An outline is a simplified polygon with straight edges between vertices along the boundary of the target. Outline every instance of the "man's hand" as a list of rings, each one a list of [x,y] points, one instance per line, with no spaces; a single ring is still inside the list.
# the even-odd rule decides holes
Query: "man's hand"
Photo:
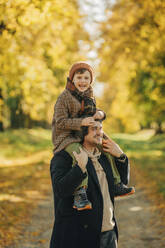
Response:
[[[106,153],[107,152],[116,157],[119,158],[122,153],[123,155],[123,152],[119,146],[119,145],[114,142],[113,140],[108,137],[106,138],[108,139],[103,139],[102,146],[103,144],[103,149]]]
[[[86,152],[80,147],[80,153],[78,153],[74,151],[73,154],[75,157],[79,166],[84,173],[86,171],[86,167],[88,160],[88,156]]]
[[[96,119],[102,120],[104,117],[104,112],[99,110],[97,110],[95,114],[94,113],[93,117],[96,121]]]
[[[83,119],[81,123],[81,126],[90,126],[94,124],[94,118],[92,117],[87,117]]]

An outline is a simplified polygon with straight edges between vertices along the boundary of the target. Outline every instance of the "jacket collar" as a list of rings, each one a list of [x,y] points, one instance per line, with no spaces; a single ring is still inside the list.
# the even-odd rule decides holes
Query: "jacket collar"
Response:
[[[96,172],[96,171],[90,158],[88,158],[87,169],[88,172],[91,177],[95,183],[97,187],[101,194],[102,194],[101,191],[100,185],[98,179]]]
[[[111,167],[108,160],[107,159],[102,153],[99,159],[99,162],[105,172],[106,175],[109,188],[109,190],[111,197],[112,202],[114,205],[114,192],[113,194],[111,189],[110,191],[110,187],[112,189],[114,186],[113,179],[112,181],[113,176]],[[96,172],[96,171],[90,158],[88,159],[87,168],[88,174],[89,174],[95,183],[98,189],[98,190],[102,196],[102,194],[100,186]]]

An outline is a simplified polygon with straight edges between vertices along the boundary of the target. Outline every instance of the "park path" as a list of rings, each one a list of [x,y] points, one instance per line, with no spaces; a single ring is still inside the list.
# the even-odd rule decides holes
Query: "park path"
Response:
[[[161,220],[160,216],[156,210],[156,206],[153,206],[153,203],[146,199],[146,195],[145,195],[144,191],[136,187],[136,194],[132,196],[128,197],[120,198],[116,203],[116,214],[119,231],[119,248],[165,248],[165,237]]]
[[[119,248],[165,248],[165,239],[163,246],[164,232],[161,228],[161,220],[152,203],[147,199],[145,194],[143,190],[136,185],[136,193],[132,196],[128,197],[124,197],[116,200],[116,216],[118,224],[119,230]],[[34,209],[30,223],[23,226],[24,231],[22,237],[18,240],[17,240],[16,244],[7,248],[48,248],[53,224],[53,198],[52,193],[50,187],[50,193],[47,198],[39,202],[38,207]]]
[[[51,235],[51,233],[53,226],[53,220],[54,216],[53,207],[53,199],[52,190],[50,187],[50,192],[45,199],[42,199],[38,204],[38,206],[34,209],[29,223],[23,224],[22,223],[23,234],[16,240],[15,244],[12,245],[6,248],[48,248]]]

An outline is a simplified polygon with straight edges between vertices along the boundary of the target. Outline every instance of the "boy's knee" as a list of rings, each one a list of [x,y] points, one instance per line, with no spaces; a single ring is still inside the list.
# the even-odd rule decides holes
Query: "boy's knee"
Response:
[[[75,143],[77,142],[73,143],[72,143],[68,145],[65,149],[70,155],[73,151],[76,151],[78,154],[80,152],[80,148],[83,146],[79,143]]]

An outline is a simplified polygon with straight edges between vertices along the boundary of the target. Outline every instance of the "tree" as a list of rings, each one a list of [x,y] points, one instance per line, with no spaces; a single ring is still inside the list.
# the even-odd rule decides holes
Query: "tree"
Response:
[[[4,131],[3,124],[3,118],[2,120],[3,116],[2,111],[3,105],[3,101],[2,90],[0,87],[0,132]]]
[[[77,1],[73,0],[70,1],[66,0],[48,0],[38,1],[34,0],[30,1],[19,0],[8,1],[2,0],[0,7],[0,48],[2,52],[0,56],[0,64],[1,68],[0,81],[0,86],[4,100],[4,104],[9,112],[9,115],[5,115],[5,119],[10,116],[9,126],[13,128],[25,127],[31,127],[33,120],[37,121],[50,120],[48,116],[50,109],[53,111],[52,107],[60,91],[64,87],[66,80],[66,73],[71,63],[78,59],[84,58],[86,54],[80,57],[78,40],[88,40],[88,35],[84,30],[82,21],[78,9]]]
[[[101,74],[100,78],[108,83],[112,82],[117,88],[116,92],[113,98],[114,114],[118,108],[118,113],[115,118],[119,118],[123,126],[127,129],[128,125],[127,123],[131,123],[136,119],[137,128],[141,126],[145,127],[150,126],[153,122],[157,123],[160,130],[161,124],[165,121],[164,108],[164,103],[165,73],[165,52],[164,48],[165,36],[165,2],[160,0],[156,1],[152,0],[141,1],[129,0],[119,0],[113,5],[112,9],[107,8],[107,20],[101,24],[101,36],[103,40],[102,44],[99,50],[99,55],[101,60],[100,67]],[[121,114],[124,112],[125,116]],[[125,111],[129,109],[131,111]]]

